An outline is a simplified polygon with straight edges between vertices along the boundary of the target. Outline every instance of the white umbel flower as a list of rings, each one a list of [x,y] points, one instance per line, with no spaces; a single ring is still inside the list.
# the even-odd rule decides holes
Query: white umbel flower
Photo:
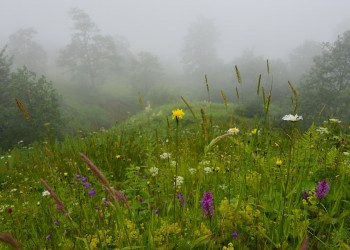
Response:
[[[297,122],[295,121],[303,120],[302,116],[298,116],[296,113],[296,115],[288,114],[290,115],[285,115],[282,119],[286,121]]]
[[[42,196],[46,196],[50,195],[50,194],[48,190],[46,190],[42,192]]]
[[[151,167],[149,170],[152,176],[154,177],[158,175],[158,173],[159,169],[156,167]]]

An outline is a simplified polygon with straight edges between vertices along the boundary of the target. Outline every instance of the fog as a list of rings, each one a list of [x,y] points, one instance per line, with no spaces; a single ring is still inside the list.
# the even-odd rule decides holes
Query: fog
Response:
[[[349,24],[349,16],[350,2],[343,0],[330,1],[320,0],[310,0],[306,1],[298,0],[270,0],[266,1],[256,0],[241,1],[177,0],[128,1],[112,0],[98,1],[84,0],[80,1],[64,0],[57,1],[37,0],[28,1],[14,0],[1,0],[0,16],[1,46],[5,45],[9,35],[21,28],[34,27],[38,32],[36,40],[47,49],[59,49],[70,41],[72,23],[67,12],[73,7],[78,7],[87,13],[97,25],[103,34],[117,34],[123,36],[129,41],[131,51],[148,51],[158,56],[162,62],[172,62],[176,65],[180,63],[179,52],[183,44],[184,37],[191,23],[202,17],[212,19],[217,26],[220,33],[219,42],[219,55],[227,62],[238,56],[247,48],[257,54],[270,58],[285,58],[291,50],[306,40],[323,41],[333,41]]]

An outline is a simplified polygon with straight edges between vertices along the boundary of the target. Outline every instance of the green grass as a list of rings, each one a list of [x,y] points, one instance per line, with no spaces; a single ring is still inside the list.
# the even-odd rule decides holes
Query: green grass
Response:
[[[80,135],[74,139],[68,137],[61,143],[48,138],[45,142],[38,142],[27,147],[19,146],[2,155],[0,161],[0,232],[8,232],[19,242],[23,249],[222,249],[232,245],[237,249],[300,249],[307,238],[309,249],[349,249],[350,206],[349,202],[350,152],[348,147],[349,135],[345,133],[346,125],[329,120],[321,126],[327,128],[327,134],[316,125],[303,132],[298,129],[303,120],[293,123],[282,120],[280,128],[272,127],[268,115],[266,119],[246,119],[235,114],[235,105],[203,102],[189,104],[193,112],[183,102],[141,112],[109,130]],[[84,153],[98,167],[108,181],[107,186],[81,158],[79,153]],[[202,201],[205,191],[213,195],[213,209],[207,217],[202,210]],[[43,196],[45,188],[39,179],[44,179],[58,196],[65,207],[57,209],[57,203],[51,195]],[[317,198],[315,192],[317,184],[325,178],[331,189],[324,198]],[[171,110],[182,107],[186,115],[178,123],[171,116]],[[228,135],[227,130],[236,126],[240,132],[235,135]],[[174,190],[174,175],[183,177],[183,182],[178,182]],[[116,190],[122,192],[127,200],[126,205],[120,192],[116,197]],[[303,198],[303,191],[309,192],[308,198]],[[239,233],[237,239],[232,236],[233,232]],[[180,200],[181,194],[184,198],[184,204]],[[4,243],[0,249],[6,249]],[[168,152],[171,158],[165,157]]]

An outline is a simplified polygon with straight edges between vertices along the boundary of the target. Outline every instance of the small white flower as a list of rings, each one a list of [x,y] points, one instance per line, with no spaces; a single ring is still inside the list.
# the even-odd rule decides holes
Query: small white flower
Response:
[[[40,205],[40,201],[38,201],[37,203],[38,207]]]
[[[341,123],[341,121],[339,119],[331,118],[328,120],[333,123]]]
[[[212,168],[210,167],[206,167],[205,166],[204,171],[206,174],[212,173]]]
[[[349,152],[344,152],[342,153],[346,156],[349,156],[350,154]]]
[[[176,186],[177,189],[180,189],[182,184],[183,184],[184,180],[184,177],[180,176],[177,176],[174,183],[174,188]]]
[[[154,177],[158,175],[158,173],[159,169],[156,167],[151,167],[149,171],[150,171],[151,175]]]
[[[16,189],[11,189],[10,193],[11,192],[16,192],[18,190]]]
[[[189,168],[189,171],[191,175],[193,175],[198,171],[194,168]]]
[[[233,128],[231,128],[226,132],[230,135],[237,135],[239,133],[239,129],[235,127]]]
[[[321,134],[328,134],[329,132],[327,128],[324,127],[320,127],[316,129],[317,132]]]
[[[177,163],[175,162],[177,161],[171,161],[170,164],[170,166],[175,167]]]
[[[210,161],[208,160],[204,160],[200,162],[199,165],[202,166],[209,166],[210,165]]]
[[[288,114],[290,115],[285,115],[282,119],[286,121],[288,121],[295,122],[299,120],[303,120],[302,116],[298,116],[296,113],[296,115]]]
[[[50,194],[51,193],[47,190],[46,190],[42,192],[42,196],[49,196]]]
[[[227,187],[227,185],[223,184],[218,186],[220,187],[218,188],[222,188],[220,189],[225,190]]]
[[[171,155],[169,154],[171,153],[168,153],[164,152],[164,153],[160,155],[160,158],[164,160],[165,160],[169,159]]]

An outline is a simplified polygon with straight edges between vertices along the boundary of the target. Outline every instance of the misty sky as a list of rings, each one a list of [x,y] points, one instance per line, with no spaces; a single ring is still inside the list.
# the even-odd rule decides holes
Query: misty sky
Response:
[[[66,12],[73,7],[78,7],[85,11],[98,26],[103,34],[117,34],[126,37],[130,44],[131,50],[135,52],[144,51],[152,52],[164,60],[180,61],[179,53],[183,44],[184,37],[190,25],[200,17],[213,19],[221,32],[219,52],[221,57],[227,62],[242,54],[245,49],[253,50],[256,54],[271,58],[279,57],[284,58],[290,53],[292,49],[301,44],[306,40],[325,41],[334,41],[339,33],[344,31],[346,26],[350,29],[350,0],[246,0],[242,1],[230,0],[213,1],[205,0],[102,0],[98,1],[88,0],[0,0],[0,46],[3,47],[6,43],[9,35],[21,28],[34,27],[39,33],[36,40],[48,48],[61,48],[70,41],[72,22]]]

